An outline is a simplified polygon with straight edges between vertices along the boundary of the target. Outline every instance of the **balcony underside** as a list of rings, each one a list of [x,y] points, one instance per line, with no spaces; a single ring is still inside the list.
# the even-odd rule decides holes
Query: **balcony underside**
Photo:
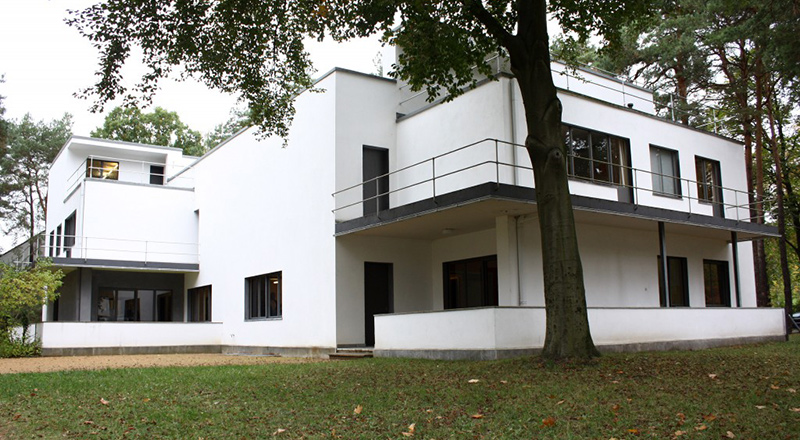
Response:
[[[506,215],[515,216],[537,213],[536,194],[533,188],[488,182],[471,187],[404,205],[336,224],[336,236],[351,234],[387,236],[418,239],[439,239],[445,230],[457,234],[487,229],[494,227],[496,217]],[[662,221],[670,225],[670,232],[729,240],[731,232],[736,232],[739,240],[778,236],[777,228],[766,225],[717,217],[582,196],[572,195],[572,202],[577,222],[614,226],[619,228],[652,229],[652,222]]]
[[[64,268],[79,268],[81,267],[99,269],[131,270],[140,271],[175,272],[177,273],[199,272],[199,264],[193,263],[153,262],[122,260],[98,259],[68,258],[57,257],[52,259],[54,266]]]

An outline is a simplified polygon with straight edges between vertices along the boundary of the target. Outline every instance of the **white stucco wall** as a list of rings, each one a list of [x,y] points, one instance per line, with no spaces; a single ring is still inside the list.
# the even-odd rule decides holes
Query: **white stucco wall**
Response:
[[[365,328],[364,287],[364,262],[393,263],[393,304],[395,312],[403,312],[429,310],[433,307],[433,299],[431,294],[430,273],[431,246],[429,242],[421,240],[398,239],[389,237],[345,236],[337,239],[336,248],[336,292],[337,340],[338,344],[363,344]]]
[[[129,322],[48,322],[38,325],[43,347],[50,349],[57,348],[87,348],[173,346],[219,345],[222,339],[222,325],[218,323],[186,323],[164,322],[159,323]]]

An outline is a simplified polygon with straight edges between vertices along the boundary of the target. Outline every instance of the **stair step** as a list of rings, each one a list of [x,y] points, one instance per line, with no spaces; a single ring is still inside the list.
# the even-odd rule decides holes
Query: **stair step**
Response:
[[[373,352],[372,348],[356,347],[351,348],[341,348],[337,349],[335,353],[328,354],[330,359],[350,359],[373,358]]]

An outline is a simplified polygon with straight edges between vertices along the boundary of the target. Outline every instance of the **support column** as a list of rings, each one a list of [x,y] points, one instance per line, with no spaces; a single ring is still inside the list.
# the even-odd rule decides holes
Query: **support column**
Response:
[[[740,284],[739,260],[738,247],[738,239],[737,232],[733,231],[731,233],[731,239],[732,253],[733,263],[734,285],[735,303],[737,308],[741,307]]]
[[[658,221],[659,245],[661,272],[663,275],[659,281],[659,290],[662,297],[661,299],[663,303],[664,307],[670,307],[669,283],[668,268],[666,245],[665,228],[664,222]]]
[[[517,218],[510,216],[501,216],[496,218],[496,240],[498,271],[498,305],[503,306],[520,306],[519,268],[518,253]]]
[[[92,320],[92,307],[93,303],[92,298],[92,269],[88,268],[80,268],[79,291],[79,321],[87,322]]]

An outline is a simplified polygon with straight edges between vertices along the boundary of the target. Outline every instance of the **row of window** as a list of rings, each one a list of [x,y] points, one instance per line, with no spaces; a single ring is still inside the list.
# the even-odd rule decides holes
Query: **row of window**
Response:
[[[628,139],[583,128],[564,124],[561,128],[568,154],[567,170],[571,177],[601,183],[607,183],[625,187],[631,186],[630,144]],[[652,182],[654,194],[678,197],[682,195],[678,152],[651,144],[650,150]],[[718,161],[696,156],[695,160],[696,170],[697,198],[702,201],[713,203],[722,203],[720,166]]]
[[[498,305],[497,256],[493,255],[477,258],[443,263],[444,283],[444,308],[449,309]],[[703,269],[706,306],[730,306],[730,289],[728,263],[724,261],[703,260]],[[689,298],[687,259],[682,257],[667,257],[667,266],[670,307],[689,307]],[[658,256],[659,279],[661,306],[665,306],[664,283],[661,260]]]
[[[49,257],[61,256],[63,250],[65,258],[72,257],[72,248],[75,244],[76,232],[76,211],[73,211],[64,221],[48,234],[49,239],[48,252]]]

